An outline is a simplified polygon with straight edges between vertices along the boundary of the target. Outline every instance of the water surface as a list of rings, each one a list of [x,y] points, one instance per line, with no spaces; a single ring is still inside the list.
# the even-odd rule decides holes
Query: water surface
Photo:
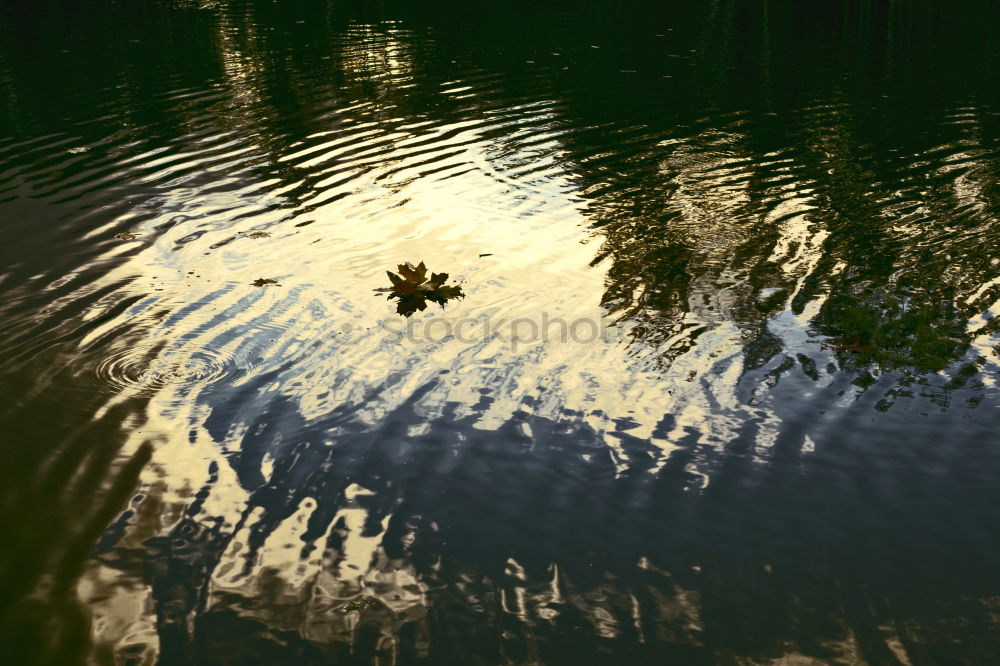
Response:
[[[1000,353],[1000,64],[996,5],[851,1],[809,8],[786,2],[520,3],[472,8],[459,3],[57,0],[0,7],[0,426],[3,442],[0,636],[23,664],[984,664],[998,660]],[[462,287],[466,297],[401,318],[385,296],[386,270],[421,260]]]

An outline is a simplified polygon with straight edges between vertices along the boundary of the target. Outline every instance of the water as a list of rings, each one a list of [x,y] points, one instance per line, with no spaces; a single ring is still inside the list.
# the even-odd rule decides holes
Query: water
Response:
[[[986,664],[1000,660],[998,344],[1000,340],[1000,76],[996,5],[849,1],[810,8],[787,2],[593,3],[422,3],[53,0],[0,7],[0,430],[3,434],[0,635],[15,664]],[[421,261],[462,288],[466,297],[401,318],[383,291],[398,263]]]

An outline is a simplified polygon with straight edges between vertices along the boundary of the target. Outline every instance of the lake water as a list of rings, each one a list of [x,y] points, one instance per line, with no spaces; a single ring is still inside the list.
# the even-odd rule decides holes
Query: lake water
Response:
[[[0,638],[11,664],[453,665],[936,665],[1000,663],[1000,9],[987,0],[796,3],[783,1],[421,3],[305,0],[13,0],[0,6],[0,521]],[[423,262],[465,295],[402,317],[385,291],[398,264]]]

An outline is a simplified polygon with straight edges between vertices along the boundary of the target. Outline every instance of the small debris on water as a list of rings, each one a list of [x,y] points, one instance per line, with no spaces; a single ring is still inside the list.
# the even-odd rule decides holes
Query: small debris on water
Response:
[[[261,278],[257,278],[252,284],[258,287],[262,287],[268,285],[276,285],[278,284],[277,280]]]
[[[116,233],[115,238],[122,240],[132,240],[138,237],[137,235],[131,232],[121,232],[117,234]]]

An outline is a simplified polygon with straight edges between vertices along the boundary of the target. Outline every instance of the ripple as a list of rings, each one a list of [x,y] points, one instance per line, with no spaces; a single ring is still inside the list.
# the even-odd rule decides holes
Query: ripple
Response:
[[[235,380],[234,375],[243,370],[235,365],[233,359],[211,350],[199,350],[184,356],[177,354],[161,355],[156,348],[125,349],[103,358],[92,370],[91,380],[93,388],[109,393],[128,391],[137,391],[142,394],[152,393],[168,387],[189,390],[197,387],[221,382],[228,378],[230,383]]]
[[[867,47],[793,49],[779,20],[735,38],[712,23],[745,12],[730,2],[687,24],[682,10],[629,27],[581,19],[555,1],[545,13],[522,7],[512,21],[433,17],[427,8],[317,6],[178,0],[143,8],[46,13],[26,40],[0,40],[0,80],[11,91],[1,109],[0,162],[0,414],[39,445],[9,448],[5,467],[29,479],[48,442],[65,442],[67,477],[109,432],[79,430],[104,405],[141,410],[134,421],[115,417],[112,429],[155,442],[155,461],[138,479],[142,494],[109,532],[126,536],[101,562],[165,570],[194,561],[216,580],[151,588],[110,583],[90,597],[96,637],[134,661],[137,636],[163,626],[162,610],[203,598],[198,624],[245,592],[257,620],[294,637],[287,601],[267,597],[284,580],[308,592],[307,576],[324,582],[312,629],[356,636],[379,613],[454,626],[454,599],[436,602],[434,589],[467,594],[472,618],[493,607],[511,617],[475,620],[482,627],[596,618],[582,634],[652,636],[702,621],[676,614],[684,594],[701,595],[694,566],[718,573],[717,543],[735,544],[733,581],[749,581],[743,562],[799,576],[803,561],[830,562],[832,580],[859,579],[849,562],[857,545],[918,533],[922,497],[950,496],[963,506],[1000,506],[986,495],[963,502],[971,474],[997,465],[966,443],[995,430],[998,262],[985,248],[997,246],[997,103],[971,69],[949,66],[945,49],[929,49],[953,77],[927,62],[910,82]],[[387,268],[423,260],[450,275],[468,297],[401,319],[381,292]],[[846,326],[872,320],[880,341],[877,376],[857,377],[865,358],[829,348]],[[993,511],[954,531],[957,553],[994,553]],[[634,595],[610,582],[592,599],[596,553],[608,554],[618,582],[678,574]],[[881,365],[910,363],[914,350],[939,363],[902,389]],[[378,598],[360,625],[337,600]],[[69,510],[49,531],[59,539],[85,522]],[[708,606],[725,608],[733,587],[712,573],[718,599]],[[926,545],[869,560],[926,559]],[[397,662],[447,661],[444,651],[418,657],[399,648]],[[466,584],[486,575],[505,589],[478,591]],[[81,467],[87,483],[101,481],[98,460]],[[4,502],[19,511],[47,492]],[[510,659],[540,661],[511,643]],[[36,396],[48,409],[17,415]],[[614,647],[606,641],[579,651],[593,656]],[[87,523],[107,525],[115,504]],[[280,286],[254,288],[254,278],[278,279]],[[954,543],[944,531],[925,542]]]

